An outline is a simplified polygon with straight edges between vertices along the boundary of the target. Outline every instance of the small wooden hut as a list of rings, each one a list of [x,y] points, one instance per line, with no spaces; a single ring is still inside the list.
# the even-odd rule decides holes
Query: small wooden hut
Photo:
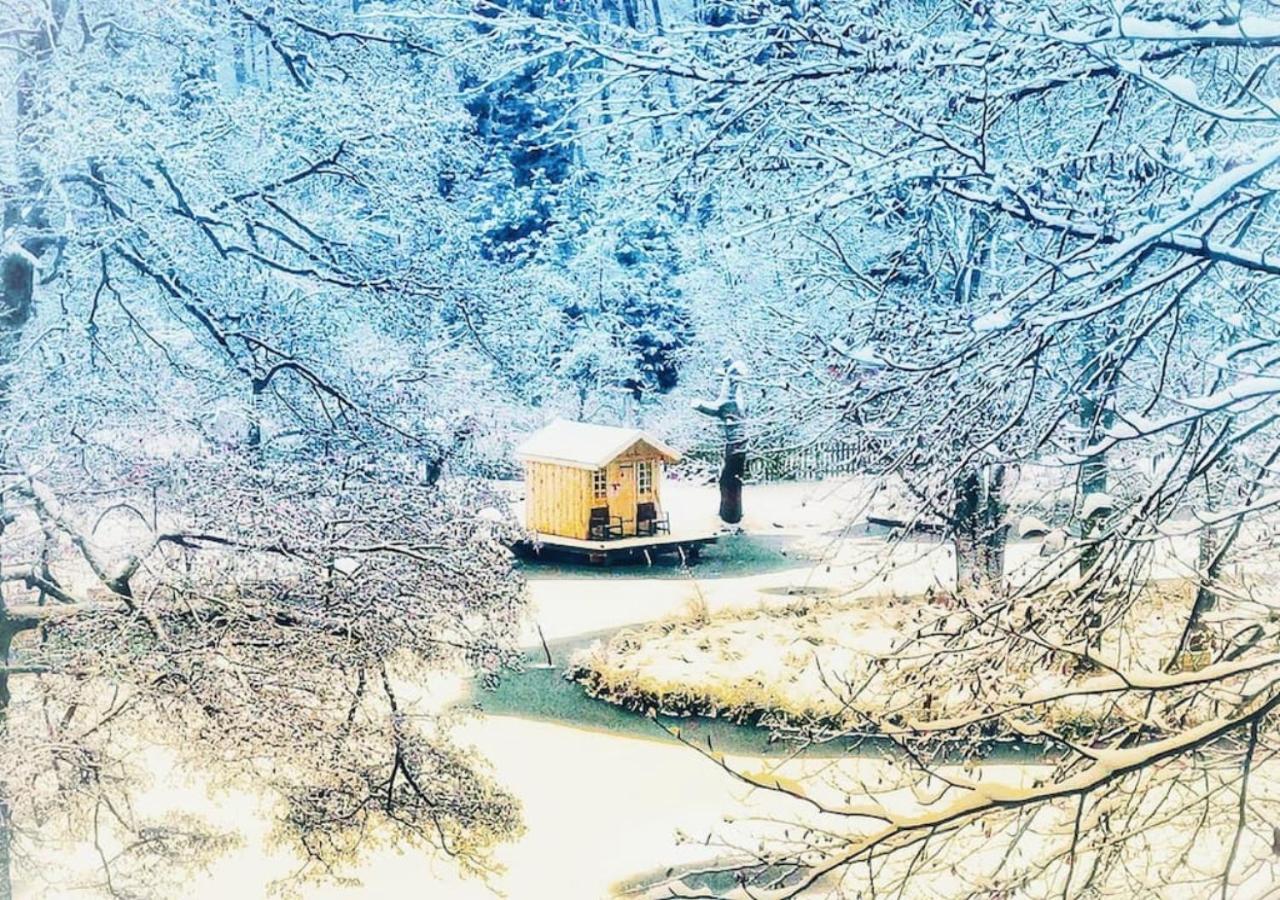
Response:
[[[680,454],[663,442],[638,429],[584,423],[560,419],[535,432],[516,451],[524,466],[526,486],[525,513],[526,527],[537,534],[579,540],[604,541],[671,532],[661,504],[661,486],[664,464],[680,460]]]

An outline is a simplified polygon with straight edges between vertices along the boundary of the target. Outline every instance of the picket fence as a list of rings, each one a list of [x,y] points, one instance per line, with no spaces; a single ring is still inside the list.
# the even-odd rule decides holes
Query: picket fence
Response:
[[[751,446],[748,450],[747,471],[749,481],[766,482],[796,480],[815,480],[831,476],[848,475],[868,472],[867,461],[872,457],[865,446],[853,441],[820,441],[793,447],[772,448]],[[722,446],[704,446],[690,449],[685,458],[695,465],[718,468],[723,452]]]

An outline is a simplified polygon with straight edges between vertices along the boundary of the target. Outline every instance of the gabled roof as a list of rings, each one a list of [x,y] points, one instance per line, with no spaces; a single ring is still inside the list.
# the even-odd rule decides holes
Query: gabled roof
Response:
[[[594,469],[603,467],[638,442],[643,442],[669,462],[677,462],[682,456],[670,446],[639,429],[600,425],[557,419],[533,434],[517,448],[516,455],[520,460],[544,462],[568,466]]]

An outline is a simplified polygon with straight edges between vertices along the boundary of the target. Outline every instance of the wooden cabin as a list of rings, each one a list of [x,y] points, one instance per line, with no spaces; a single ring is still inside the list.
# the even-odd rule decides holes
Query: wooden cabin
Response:
[[[556,420],[533,434],[516,451],[524,466],[526,487],[525,526],[537,534],[581,540],[602,541],[670,533],[669,521],[662,509],[661,488],[664,465],[680,460],[680,454],[663,442],[638,429]]]

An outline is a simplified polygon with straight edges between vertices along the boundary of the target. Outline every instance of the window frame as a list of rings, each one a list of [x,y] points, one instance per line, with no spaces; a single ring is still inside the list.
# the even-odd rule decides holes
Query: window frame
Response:
[[[608,472],[607,467],[593,470],[591,477],[592,500],[607,500],[608,496]]]
[[[637,493],[643,495],[648,495],[653,493],[654,483],[654,464],[652,460],[642,460],[637,462]]]

